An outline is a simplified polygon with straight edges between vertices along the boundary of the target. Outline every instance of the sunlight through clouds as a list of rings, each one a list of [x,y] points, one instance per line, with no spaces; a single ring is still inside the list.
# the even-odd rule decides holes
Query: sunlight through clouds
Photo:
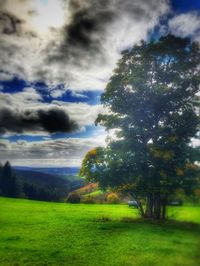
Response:
[[[59,28],[63,26],[65,22],[65,16],[66,12],[64,8],[65,6],[63,2],[62,1],[48,0],[46,1],[33,1],[32,6],[33,10],[35,10],[35,15],[31,17],[30,18],[30,23],[36,31],[42,35],[48,33],[51,28]]]

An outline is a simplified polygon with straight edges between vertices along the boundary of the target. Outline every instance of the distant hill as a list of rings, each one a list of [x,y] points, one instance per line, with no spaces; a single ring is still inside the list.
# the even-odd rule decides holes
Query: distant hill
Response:
[[[18,166],[14,166],[13,169],[18,170],[31,171],[43,173],[46,173],[60,175],[77,175],[80,169],[79,167],[43,167],[32,167]]]
[[[42,186],[53,187],[59,187],[64,186],[69,184],[69,181],[66,179],[58,175],[54,175],[37,171],[29,170],[23,170],[15,169],[13,170],[17,177],[26,182]]]
[[[78,174],[78,168],[67,168],[68,171],[63,171],[67,169],[65,168],[42,168],[20,167],[13,167],[13,171],[21,182],[24,183],[32,184],[40,187],[51,188],[60,188],[64,189],[65,188],[71,191],[80,187],[84,186],[84,180],[78,177],[77,172]]]

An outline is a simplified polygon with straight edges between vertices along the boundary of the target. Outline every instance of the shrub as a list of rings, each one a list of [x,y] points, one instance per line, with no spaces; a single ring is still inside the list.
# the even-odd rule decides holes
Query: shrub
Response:
[[[92,204],[97,203],[94,197],[90,196],[85,196],[87,197],[82,197],[81,202],[81,203]]]
[[[107,202],[110,203],[115,204],[120,202],[120,199],[117,193],[112,192],[108,194],[106,198]]]
[[[72,203],[80,203],[81,197],[79,196],[81,195],[75,192],[71,192],[73,193],[69,193],[67,200],[67,202]]]

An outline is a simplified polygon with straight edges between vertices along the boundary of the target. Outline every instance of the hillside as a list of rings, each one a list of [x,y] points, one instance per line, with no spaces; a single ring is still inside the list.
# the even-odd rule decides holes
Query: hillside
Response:
[[[0,220],[0,265],[7,266],[17,265],[22,266],[27,265],[32,266],[39,265],[82,266],[119,266],[123,265],[132,266],[145,266],[149,265],[160,266],[195,266],[200,265],[199,249],[200,227],[200,207],[174,207],[169,209],[169,215],[177,221],[167,221],[164,223],[145,222],[137,219],[137,212],[124,205],[106,205],[102,204],[98,205],[55,203],[42,202],[4,198],[0,198],[0,211],[1,215]]]
[[[42,186],[52,187],[56,188],[57,187],[61,187],[70,186],[70,190],[72,190],[77,187],[81,187],[84,183],[82,179],[75,175],[69,174],[62,175],[60,174],[56,174],[53,170],[51,174],[48,172],[40,172],[38,168],[38,170],[29,170],[29,168],[25,169],[18,169],[14,168],[14,172],[17,176],[19,178],[24,182],[26,182],[37,185]]]
[[[29,170],[22,170],[14,169],[14,172],[17,176],[19,178],[24,182],[32,183],[33,184],[42,186],[53,187],[69,186],[69,181],[61,176],[37,171]]]
[[[58,175],[77,175],[79,171],[79,167],[44,167],[33,167],[17,166],[12,167],[16,170],[32,171],[37,172]]]
[[[85,185],[84,180],[80,178],[76,175],[64,173],[62,174],[58,174],[59,171],[54,171],[50,174],[45,167],[45,171],[41,172],[37,169],[32,171],[32,168],[14,168],[13,171],[17,177],[17,181],[20,192],[17,194],[23,195],[27,198],[32,199],[52,201],[61,201],[66,200],[68,193]]]

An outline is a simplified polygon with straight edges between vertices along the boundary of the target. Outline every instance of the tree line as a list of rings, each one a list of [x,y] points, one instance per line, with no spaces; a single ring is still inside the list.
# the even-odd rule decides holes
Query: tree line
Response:
[[[42,186],[37,184],[30,181],[24,181],[21,177],[16,175],[12,169],[12,168],[9,162],[7,161],[4,165],[0,164],[0,196],[16,198],[25,198],[34,200],[53,201],[63,201],[67,196],[70,190],[70,186],[57,187],[45,185]]]
[[[16,177],[13,173],[9,162],[8,161],[2,166],[0,163],[0,195],[8,197],[18,197],[19,193],[20,193],[18,190],[17,178]]]

